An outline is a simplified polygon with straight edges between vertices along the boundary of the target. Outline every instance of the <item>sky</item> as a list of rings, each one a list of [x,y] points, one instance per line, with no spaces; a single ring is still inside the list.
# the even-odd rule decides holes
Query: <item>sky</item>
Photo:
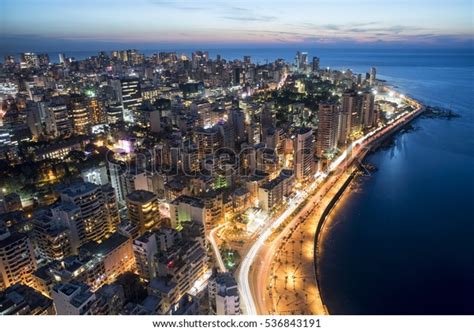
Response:
[[[110,49],[117,47],[155,48],[159,46],[213,45],[218,46],[279,46],[305,44],[324,46],[386,46],[397,45],[423,47],[472,47],[474,34],[473,21],[473,0],[467,0],[307,0],[233,0],[79,0],[0,0],[0,45],[3,51],[54,50],[71,50]]]

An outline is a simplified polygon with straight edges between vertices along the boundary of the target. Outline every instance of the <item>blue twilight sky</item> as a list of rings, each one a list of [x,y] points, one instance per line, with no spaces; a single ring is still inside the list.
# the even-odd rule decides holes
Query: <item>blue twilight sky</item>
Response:
[[[297,0],[233,0],[125,0],[0,0],[0,37],[3,51],[46,50],[82,50],[128,46],[141,48],[158,46],[211,45],[227,46],[238,45],[279,45],[309,44],[333,46],[394,45],[445,47],[472,47],[474,31],[473,24],[473,0],[467,0]]]

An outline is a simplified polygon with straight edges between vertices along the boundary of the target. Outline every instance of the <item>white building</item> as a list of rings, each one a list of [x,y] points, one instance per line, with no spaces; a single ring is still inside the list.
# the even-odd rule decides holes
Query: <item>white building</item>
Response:
[[[307,179],[314,175],[315,170],[314,157],[314,141],[312,128],[304,127],[298,129],[296,133],[295,141],[294,146],[294,155],[295,175],[298,181]]]
[[[57,315],[93,315],[97,300],[95,295],[86,284],[75,283],[58,284],[54,286],[52,296]]]
[[[209,281],[208,290],[209,294],[210,306],[212,312],[217,315],[240,315],[240,300],[237,283],[231,273],[219,273]]]
[[[206,224],[206,211],[204,202],[199,198],[183,195],[173,200],[170,204],[170,211],[171,225],[174,229],[181,227],[183,222],[196,222],[202,224]]]

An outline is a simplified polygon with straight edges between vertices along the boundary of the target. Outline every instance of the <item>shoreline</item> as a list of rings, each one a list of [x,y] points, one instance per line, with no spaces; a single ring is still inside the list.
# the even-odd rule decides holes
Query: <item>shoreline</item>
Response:
[[[321,236],[325,229],[326,222],[334,210],[338,205],[341,199],[347,197],[351,192],[346,190],[351,185],[352,180],[356,178],[356,169],[352,169],[349,177],[345,181],[343,185],[339,188],[337,193],[325,207],[323,212],[317,223],[314,239],[314,254],[313,265],[316,285],[318,289],[320,300],[326,309],[326,312],[330,315],[329,309],[324,302],[320,282],[321,282],[318,265],[318,260],[321,248]],[[419,104],[419,109],[415,110],[417,112],[405,122],[396,127],[390,132],[379,139],[372,144],[368,152],[360,158],[360,161],[364,161],[367,156],[377,151],[383,143],[398,133],[420,116],[425,113],[427,107],[422,103],[412,98],[408,98]]]

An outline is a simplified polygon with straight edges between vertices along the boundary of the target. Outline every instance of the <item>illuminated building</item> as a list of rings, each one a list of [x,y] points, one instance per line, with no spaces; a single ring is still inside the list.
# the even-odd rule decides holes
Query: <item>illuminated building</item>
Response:
[[[305,72],[307,67],[308,61],[308,53],[306,52],[297,51],[295,61],[296,68],[298,72]]]
[[[135,113],[141,105],[142,101],[140,84],[140,80],[137,78],[129,77],[121,80],[121,85],[122,105],[124,113],[124,120],[127,122],[134,122]]]
[[[373,66],[370,70],[369,79],[369,83],[371,86],[375,85],[376,81],[376,68],[374,67]]]
[[[55,311],[52,300],[46,297],[32,288],[24,285],[17,284],[8,288],[4,291],[0,293],[0,315],[55,315]]]
[[[341,109],[339,117],[339,127],[338,144],[341,146],[345,146],[352,131],[359,122],[358,97],[357,92],[350,90],[343,93],[342,98],[342,102]]]
[[[159,204],[157,196],[153,193],[149,191],[141,190],[137,190],[127,195],[126,202],[128,213],[129,218],[131,222],[137,224],[139,228],[139,233],[142,234],[149,230],[154,228],[159,225],[160,217]]]
[[[258,196],[259,205],[264,211],[269,211],[276,207],[281,206],[284,197],[290,194],[292,190],[294,183],[294,175],[292,170],[287,170],[283,169],[279,176],[272,180],[264,184],[259,187]]]
[[[339,117],[339,108],[336,103],[320,103],[318,113],[318,130],[316,142],[316,153],[320,158],[325,153],[330,152],[328,153],[334,152],[337,146],[338,131]]]
[[[217,315],[240,315],[240,300],[237,282],[231,273],[217,273],[209,282],[208,289],[211,312]]]
[[[95,294],[90,289],[87,285],[76,282],[61,284],[54,286],[52,296],[57,315],[93,315],[97,313],[97,307],[98,301]]]
[[[30,53],[26,52],[28,53],[21,53],[20,58],[20,68],[22,69],[35,68],[39,67],[39,59],[37,54],[33,53]]]
[[[300,181],[308,179],[313,176],[315,172],[314,155],[314,142],[313,132],[311,128],[305,127],[307,128],[300,128],[295,132],[294,147],[294,163],[295,173],[296,179]]]
[[[4,232],[0,232],[0,289],[4,289],[15,284],[20,284],[32,286],[33,282],[33,278],[32,275],[36,268],[36,262],[33,249],[30,240],[26,234],[17,232],[11,233],[6,231]]]
[[[71,234],[70,230],[61,224],[59,220],[54,218],[50,210],[42,210],[36,214],[33,220],[33,228],[34,240],[40,256],[48,261],[57,260],[61,260],[77,252],[77,247],[73,247],[71,241]]]
[[[199,198],[183,195],[177,198],[170,203],[170,210],[171,226],[174,228],[181,228],[183,223],[188,222],[195,222],[199,223],[203,225],[207,223],[206,215],[207,215],[204,202]]]
[[[205,225],[206,229],[210,229],[221,220],[223,219],[224,213],[223,199],[223,195],[221,191],[214,190],[210,190],[200,195],[200,197],[204,203],[205,213],[206,211],[206,223]]]
[[[49,55],[46,53],[41,53],[43,54],[38,54],[38,65],[41,66],[46,66],[50,64],[50,62]]]
[[[115,228],[118,223],[118,210],[115,198],[115,192],[108,186],[100,186],[87,182],[82,183],[76,183],[60,190],[61,204],[55,211],[61,218],[64,224],[71,230],[73,241],[81,245],[91,240],[96,241],[100,241],[106,238]]]
[[[94,125],[107,123],[107,115],[105,107],[103,104],[103,101],[100,100],[96,97],[95,96],[94,92],[90,92],[86,100],[86,104],[90,118],[91,124]]]
[[[71,96],[70,109],[69,108],[70,114],[70,118],[72,119],[73,129],[75,134],[87,134],[90,132],[91,122],[90,114],[88,109],[85,103],[83,96],[75,94]]]
[[[194,141],[197,147],[198,151],[198,155],[199,159],[203,159],[207,155],[211,155],[213,156],[216,151],[221,147],[221,136],[217,127],[213,127],[204,129],[204,128],[199,127],[194,130]]]
[[[122,105],[111,105],[106,108],[106,113],[107,123],[110,124],[116,124],[124,121],[123,114],[123,109]]]
[[[81,176],[85,182],[89,182],[98,185],[104,185],[109,184],[109,182],[105,165],[99,165],[96,167],[89,168],[87,169],[83,169],[81,172]]]
[[[362,94],[362,111],[361,109],[362,117],[362,121],[364,128],[369,128],[375,125],[376,121],[375,104],[375,94],[370,91],[364,91]]]
[[[73,131],[73,125],[72,121],[69,116],[69,111],[67,106],[65,102],[60,98],[53,98],[47,106],[46,125],[47,131],[52,133],[54,137],[62,136],[66,136],[70,135]]]
[[[90,141],[86,136],[79,136],[61,140],[54,143],[48,144],[35,150],[34,159],[35,161],[39,161],[49,159],[63,159],[68,156],[71,151],[78,150],[83,150],[84,146]]]
[[[160,110],[157,109],[148,102],[144,102],[135,112],[135,120],[136,124],[142,127],[146,128],[150,128],[150,131],[156,133],[160,132],[161,118]]]
[[[80,247],[80,256],[83,258],[98,259],[103,266],[105,282],[107,283],[111,283],[115,281],[117,277],[124,273],[135,269],[135,259],[132,244],[132,239],[119,233],[115,233],[100,243],[90,242]]]
[[[148,293],[162,297],[163,310],[167,311],[183,297],[187,292],[191,290],[195,282],[204,275],[207,270],[207,256],[204,244],[204,237],[201,231],[193,235],[188,235],[176,232],[176,230],[165,228],[161,228],[158,232],[158,238],[167,238],[166,243],[159,239],[159,251],[154,262],[156,266],[157,277],[151,280],[148,289]],[[173,232],[169,234],[163,234],[167,232]]]
[[[142,235],[133,241],[133,249],[138,273],[142,279],[146,279],[149,280],[156,277],[156,273],[155,266],[153,262],[154,256],[157,254],[158,250],[157,235],[153,232],[147,232]]]
[[[313,56],[312,65],[312,70],[313,74],[316,74],[319,70],[320,63],[320,59],[319,58],[315,56],[314,58]]]

